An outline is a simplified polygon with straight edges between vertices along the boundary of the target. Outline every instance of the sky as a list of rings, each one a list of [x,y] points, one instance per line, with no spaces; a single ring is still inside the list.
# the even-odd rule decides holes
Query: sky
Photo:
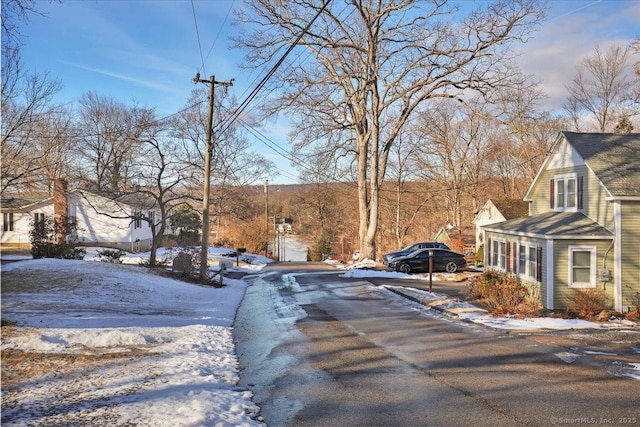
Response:
[[[182,109],[194,87],[193,78],[198,71],[204,79],[212,75],[219,81],[235,80],[230,94],[243,101],[266,73],[265,69],[250,71],[241,69],[242,53],[231,48],[229,37],[242,29],[233,25],[232,9],[241,7],[241,0],[96,0],[90,1],[62,0],[62,3],[38,1],[38,7],[44,16],[32,16],[21,32],[26,38],[22,54],[25,68],[45,72],[61,80],[64,87],[55,99],[64,103],[75,103],[84,92],[93,91],[127,103],[134,102],[155,109],[159,117],[165,117]],[[633,0],[604,0],[598,1],[550,0],[547,18],[528,42],[521,46],[520,65],[524,72],[534,74],[542,83],[542,88],[549,96],[545,106],[552,111],[561,108],[566,96],[564,85],[569,83],[577,65],[597,45],[604,48],[615,43],[627,44],[640,35],[640,2]],[[258,130],[264,137],[249,136],[257,150],[279,167],[280,174],[269,179],[273,183],[296,183],[297,173],[278,151],[289,148],[286,138],[289,128],[283,119],[273,122],[263,123]]]
[[[156,275],[137,264],[148,259],[149,253],[125,255],[121,264],[98,262],[98,248],[90,248],[84,260],[38,259],[3,264],[2,318],[28,328],[14,335],[3,331],[2,350],[12,349],[75,358],[72,373],[60,368],[53,374],[22,379],[17,391],[10,389],[3,382],[2,426],[18,426],[31,424],[82,425],[94,424],[91,420],[109,421],[109,425],[200,426],[263,426],[251,390],[239,387],[240,369],[233,339],[233,322],[248,284],[245,280],[226,279],[223,288],[204,287]],[[503,330],[635,328],[636,324],[630,321],[597,323],[576,319],[538,318],[521,319],[493,317],[467,303],[451,300],[445,295],[408,288],[366,285],[371,291],[410,307],[418,315],[429,315],[430,309],[438,305],[445,315]],[[344,277],[409,277],[401,273],[360,269],[361,264],[345,267],[337,263],[335,268],[345,268]],[[612,362],[608,370],[614,375],[640,380],[640,363]],[[257,274],[270,262],[261,256],[248,254],[245,259],[252,263],[231,268]],[[287,241],[288,259],[298,260],[306,258],[306,247],[294,238]],[[568,365],[590,354],[573,348],[553,354]],[[30,286],[22,288],[13,281],[5,282],[7,274],[23,278]],[[210,248],[209,254],[211,262],[229,250]],[[102,355],[96,364],[84,363],[83,355]],[[177,253],[160,249],[159,257],[171,260]],[[425,275],[411,275],[414,280],[428,280]],[[283,312],[297,312],[296,307],[282,307]],[[413,301],[400,296],[396,292],[411,294]],[[14,374],[3,364],[3,376]],[[292,328],[298,319],[290,318]],[[341,292],[350,292],[341,284]],[[287,280],[296,281],[294,273]]]

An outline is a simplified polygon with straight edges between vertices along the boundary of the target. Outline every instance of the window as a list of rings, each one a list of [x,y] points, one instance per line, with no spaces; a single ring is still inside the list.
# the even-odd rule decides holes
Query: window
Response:
[[[502,241],[498,243],[500,243],[500,248],[499,265],[498,267],[502,270],[506,270],[506,242]]]
[[[583,190],[582,192],[583,182],[583,176],[578,177],[577,174],[556,175],[550,182],[550,206],[551,208],[559,211],[581,209],[583,208],[582,204]]]
[[[537,248],[532,246],[528,247],[527,268],[527,274],[529,277],[536,278],[536,280],[539,280],[536,273],[538,260],[537,259]]]
[[[34,224],[43,223],[44,223],[45,219],[45,214],[43,213],[34,213]]]
[[[149,211],[148,214],[149,221],[148,223],[150,227],[152,226],[150,225],[155,223],[155,212],[153,211]]]
[[[502,240],[492,240],[491,253],[490,259],[492,267],[502,271],[506,271],[506,241]]]
[[[491,253],[491,257],[490,261],[492,266],[497,267],[498,265],[499,246],[499,242],[495,240],[492,241]]]
[[[596,247],[569,247],[569,286],[579,288],[590,288],[596,286],[596,277],[595,273],[596,257]]]
[[[3,213],[3,231],[13,231],[14,229],[14,221],[13,214],[14,213],[11,212],[7,213]]]
[[[518,254],[518,274],[534,280],[539,280],[537,276],[538,252],[536,246],[529,246],[524,244],[520,244]]]
[[[564,208],[565,204],[565,180],[561,178],[557,179],[556,180],[556,205],[557,209],[559,209]]]
[[[140,212],[134,212],[134,229],[137,229],[142,227],[142,213]]]
[[[576,180],[577,179],[573,178],[567,180],[566,189],[566,207],[569,208],[575,208],[576,206]]]
[[[523,245],[519,245],[518,258],[518,273],[522,275],[527,273],[527,256],[528,250],[527,252],[527,247]]]

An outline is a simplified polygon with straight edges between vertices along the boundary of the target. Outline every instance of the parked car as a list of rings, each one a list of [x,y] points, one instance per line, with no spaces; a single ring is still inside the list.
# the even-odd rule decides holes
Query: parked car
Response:
[[[383,255],[383,264],[388,265],[391,259],[402,256],[408,255],[417,250],[422,249],[432,249],[436,248],[441,249],[451,249],[445,244],[440,242],[433,241],[429,242],[420,242],[411,244],[402,249],[398,251],[387,253]]]
[[[458,271],[466,267],[466,262],[464,254],[459,253],[446,249],[419,249],[406,256],[397,257],[392,259],[389,263],[388,268],[392,270],[408,274],[412,272],[429,272],[429,262],[430,252],[433,252],[433,271],[445,271],[451,273]]]

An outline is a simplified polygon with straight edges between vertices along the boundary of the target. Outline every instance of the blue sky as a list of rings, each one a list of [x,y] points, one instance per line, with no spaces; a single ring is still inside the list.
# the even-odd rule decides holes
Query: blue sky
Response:
[[[266,71],[262,70],[251,72],[238,68],[243,54],[231,49],[228,37],[240,29],[232,25],[232,8],[241,6],[241,0],[95,0],[91,1],[63,0],[62,4],[45,1],[38,2],[38,7],[46,16],[33,16],[22,31],[26,38],[22,54],[25,67],[49,74],[62,81],[63,89],[57,96],[57,102],[74,103],[84,92],[91,91],[129,103],[135,101],[144,106],[155,108],[160,118],[174,113],[184,106],[194,86],[192,79],[198,70],[204,78],[214,74],[217,80],[235,79],[233,94],[242,101]],[[569,83],[579,62],[598,45],[604,48],[614,43],[626,44],[640,36],[640,0],[566,1],[550,0],[547,19],[529,41],[521,47],[520,64],[524,72],[535,74],[542,82],[542,88],[549,97],[546,108],[559,110],[566,97],[565,84]],[[273,183],[295,183],[295,172],[288,161],[257,140],[254,147],[282,169],[280,176],[271,178]],[[280,147],[286,147],[286,123],[269,123],[260,131]]]

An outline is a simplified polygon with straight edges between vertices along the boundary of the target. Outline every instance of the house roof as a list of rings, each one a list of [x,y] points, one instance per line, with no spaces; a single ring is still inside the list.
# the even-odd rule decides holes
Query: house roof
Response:
[[[624,197],[629,196],[640,196],[640,133],[625,134],[561,132],[564,136],[584,160],[587,165],[596,175],[612,196]]]
[[[613,233],[607,229],[580,212],[560,212],[550,211],[538,215],[514,219],[481,227],[488,231],[503,232],[509,234],[525,235],[539,237],[550,237],[559,238],[563,237],[572,238],[595,238],[612,237]]]
[[[439,241],[443,240],[438,240],[439,236],[443,235],[447,238],[442,242],[450,241],[456,239],[461,239],[464,244],[475,244],[475,231],[473,227],[469,226],[457,227],[453,227],[449,229],[445,227],[441,227],[439,231],[435,234],[434,240]]]
[[[529,203],[523,200],[517,199],[505,199],[501,200],[490,200],[498,210],[505,218],[507,220],[528,216],[529,212]]]
[[[0,206],[3,211],[20,211],[27,210],[33,206],[44,203],[53,202],[53,196],[46,194],[19,194],[2,194],[0,201]]]

